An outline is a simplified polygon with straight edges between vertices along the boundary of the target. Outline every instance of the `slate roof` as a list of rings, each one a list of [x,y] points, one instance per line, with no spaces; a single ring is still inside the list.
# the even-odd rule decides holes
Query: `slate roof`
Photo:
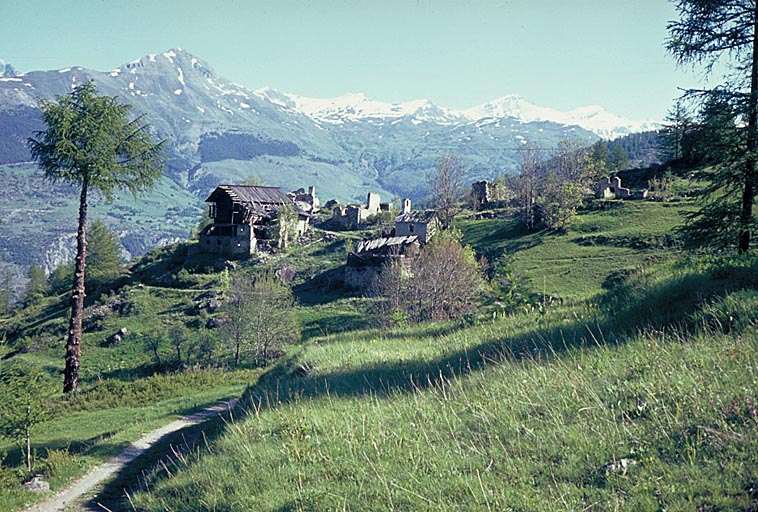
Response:
[[[219,185],[204,202],[216,202],[219,194],[224,193],[232,199],[233,203],[237,203],[244,206],[249,214],[270,215],[272,211],[275,212],[277,206],[288,204],[292,205],[295,212],[299,215],[306,216],[310,216],[310,213],[306,211],[285,194],[277,187],[244,185]]]
[[[278,205],[292,203],[288,196],[281,192],[279,187],[256,186],[246,185],[219,185],[204,202],[215,202],[215,195],[221,191],[226,192],[232,199],[235,202],[251,204],[273,204]]]
[[[357,254],[376,251],[380,249],[387,248],[394,246],[400,246],[410,244],[418,241],[418,237],[415,235],[408,236],[400,236],[380,238],[361,241],[354,252]]]
[[[395,223],[418,223],[425,224],[431,222],[435,218],[437,214],[436,210],[424,210],[420,211],[412,211],[404,214],[398,215],[395,219]]]

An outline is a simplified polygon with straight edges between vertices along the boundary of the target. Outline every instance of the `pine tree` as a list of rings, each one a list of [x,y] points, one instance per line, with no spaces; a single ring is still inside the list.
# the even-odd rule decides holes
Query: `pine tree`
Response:
[[[80,185],[80,196],[76,254],[70,320],[65,360],[63,392],[71,392],[77,388],[80,362],[80,348],[85,292],[85,278],[87,243],[87,214],[89,189],[94,188],[110,200],[114,191],[121,189],[136,195],[139,191],[153,186],[162,174],[164,168],[163,143],[155,143],[142,116],[129,121],[130,106],[120,102],[117,97],[98,96],[94,85],[90,82],[75,87],[69,95],[59,95],[54,102],[42,101],[42,116],[47,128],[35,134],[36,138],[29,138],[31,154],[49,181]]]
[[[700,91],[688,91],[688,97],[702,101],[716,98],[732,106],[732,110],[746,124],[742,141],[718,167],[712,175],[707,202],[695,216],[690,218],[690,225],[697,225],[700,232],[709,227],[721,230],[721,236],[717,237],[717,245],[722,245],[725,239],[733,235],[741,254],[749,251],[755,223],[753,209],[758,181],[758,79],[758,7],[755,0],[677,0],[676,6],[680,19],[668,24],[669,36],[666,47],[680,65],[689,64],[702,66],[707,74],[712,73],[717,62],[726,66],[720,85],[704,94]]]
[[[97,218],[92,224],[88,234],[88,244],[87,265],[89,280],[93,288],[98,288],[119,275],[121,267],[121,245],[117,236],[105,223]]]

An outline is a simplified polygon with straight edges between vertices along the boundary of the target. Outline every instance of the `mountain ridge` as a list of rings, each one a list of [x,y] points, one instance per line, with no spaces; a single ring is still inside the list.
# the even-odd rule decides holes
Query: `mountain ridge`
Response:
[[[512,100],[510,107],[490,101],[489,116],[474,120],[475,115],[440,107],[425,99],[395,104],[372,100],[360,92],[335,99],[309,99],[267,88],[252,91],[216,73],[209,63],[180,48],[141,57],[109,71],[97,71],[78,66],[46,71],[17,72],[7,63],[0,67],[0,177],[5,209],[0,220],[0,264],[28,265],[32,254],[40,264],[51,259],[45,255],[49,249],[58,255],[75,228],[75,198],[62,189],[46,187],[42,175],[32,167],[26,140],[43,127],[40,114],[40,100],[54,100],[57,95],[68,94],[75,85],[92,80],[101,95],[115,96],[132,105],[134,114],[144,114],[158,138],[168,140],[168,168],[159,191],[147,193],[138,205],[124,197],[111,206],[104,203],[92,210],[118,229],[120,238],[130,255],[139,255],[155,244],[183,238],[195,222],[205,197],[220,183],[240,183],[252,178],[287,191],[313,185],[324,200],[334,198],[344,202],[363,202],[368,192],[376,192],[388,200],[397,197],[423,198],[428,192],[428,176],[434,171],[436,158],[444,154],[458,154],[466,163],[465,183],[518,172],[521,148],[532,141],[549,151],[568,138],[589,145],[601,137],[583,127],[550,121],[528,102]],[[20,188],[39,191],[40,208],[28,208],[23,195],[13,193]],[[29,225],[40,231],[37,240],[26,235]],[[57,217],[64,228],[51,226],[48,219]],[[54,256],[47,268],[59,262],[60,256]],[[507,116],[520,114],[530,121]]]

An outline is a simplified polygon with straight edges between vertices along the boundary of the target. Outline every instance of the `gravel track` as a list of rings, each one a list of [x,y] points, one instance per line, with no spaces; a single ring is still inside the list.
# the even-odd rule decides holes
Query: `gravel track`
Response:
[[[82,498],[102,483],[115,475],[136,458],[150,448],[164,437],[189,426],[196,425],[214,417],[234,407],[239,400],[235,398],[215,405],[191,415],[181,418],[163,426],[147,434],[121,452],[119,455],[92,469],[84,476],[68,487],[57,492],[46,499],[31,506],[25,512],[54,512],[88,510],[81,505]]]

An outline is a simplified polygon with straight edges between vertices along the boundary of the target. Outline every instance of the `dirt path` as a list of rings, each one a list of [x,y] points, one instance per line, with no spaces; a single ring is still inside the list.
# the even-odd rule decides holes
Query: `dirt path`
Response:
[[[112,477],[123,468],[165,436],[189,426],[196,425],[234,407],[239,399],[234,399],[218,404],[194,414],[176,420],[145,435],[127,448],[119,455],[96,467],[69,487],[59,491],[42,502],[37,503],[29,508],[25,512],[57,512],[67,510],[83,510],[79,504],[81,498],[106,480]]]

